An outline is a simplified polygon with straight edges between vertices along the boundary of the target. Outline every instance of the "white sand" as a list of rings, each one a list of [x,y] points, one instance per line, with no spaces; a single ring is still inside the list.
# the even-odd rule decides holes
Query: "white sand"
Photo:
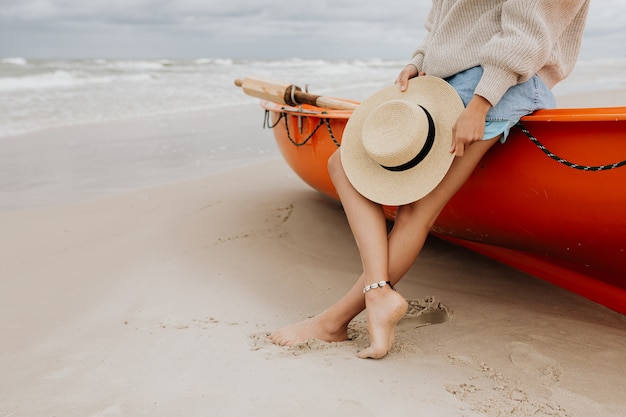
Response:
[[[612,90],[598,91],[591,91],[575,93],[565,94],[557,96],[557,103],[558,107],[582,108],[597,107],[626,106],[626,88],[617,88]]]
[[[417,307],[400,324],[397,345],[384,360],[359,360],[354,353],[367,344],[363,318],[359,317],[352,326],[353,341],[333,344],[313,342],[294,348],[282,348],[267,343],[267,332],[319,312],[347,290],[360,271],[360,261],[341,207],[305,186],[280,158],[194,180],[53,206],[0,212],[0,371],[0,416],[392,416],[521,416],[616,417],[626,415],[626,320],[623,316],[568,292],[457,247],[431,238],[418,262],[397,288]]]

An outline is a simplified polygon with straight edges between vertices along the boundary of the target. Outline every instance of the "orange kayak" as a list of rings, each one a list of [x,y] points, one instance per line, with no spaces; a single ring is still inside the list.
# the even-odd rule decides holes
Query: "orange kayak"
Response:
[[[431,230],[434,235],[502,262],[512,267],[581,295],[626,315],[626,166],[617,163],[626,159],[626,107],[541,110],[521,120],[527,134],[518,127],[514,128],[505,144],[498,144],[489,151],[467,182],[448,204]],[[266,126],[272,127],[277,144],[286,162],[311,187],[332,198],[338,197],[326,169],[329,156],[340,146],[343,131],[352,110],[333,110],[311,106],[292,107],[262,100],[262,107],[266,109]],[[393,221],[395,207],[384,207],[386,216]]]

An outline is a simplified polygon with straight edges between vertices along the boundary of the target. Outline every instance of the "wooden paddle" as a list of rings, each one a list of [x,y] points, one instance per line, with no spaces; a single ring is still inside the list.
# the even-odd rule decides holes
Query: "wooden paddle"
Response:
[[[353,110],[359,105],[357,104],[327,97],[320,96],[304,92],[298,87],[292,84],[287,84],[269,80],[253,77],[247,77],[243,80],[239,79],[235,80],[235,85],[242,88],[245,93],[252,96],[281,104],[292,106],[296,106],[302,104],[308,104],[323,108],[338,110]]]

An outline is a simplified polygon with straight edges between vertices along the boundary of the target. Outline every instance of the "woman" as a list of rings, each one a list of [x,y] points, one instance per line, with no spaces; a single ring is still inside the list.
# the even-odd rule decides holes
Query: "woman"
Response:
[[[361,255],[363,272],[349,292],[328,309],[312,318],[275,331],[269,338],[278,345],[294,345],[313,338],[331,342],[347,340],[347,324],[365,308],[371,346],[357,353],[360,358],[380,358],[386,355],[394,341],[396,324],[407,311],[407,301],[392,288],[407,272],[419,254],[430,230],[444,206],[468,178],[482,157],[499,139],[504,141],[509,130],[523,116],[541,108],[554,107],[555,101],[549,90],[571,72],[577,60],[589,4],[589,0],[495,0],[490,2],[434,0],[426,22],[427,36],[396,80],[399,90],[406,91],[410,79],[427,74],[445,79],[459,94],[465,105],[452,128],[450,153],[456,156],[445,176],[432,192],[419,200],[399,206],[393,230],[388,235],[381,205],[363,196],[348,179],[339,149],[329,160],[329,172],[339,195]]]

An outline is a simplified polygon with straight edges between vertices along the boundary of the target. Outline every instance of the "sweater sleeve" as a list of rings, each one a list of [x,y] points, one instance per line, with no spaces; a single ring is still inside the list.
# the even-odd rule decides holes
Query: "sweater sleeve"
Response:
[[[419,71],[423,71],[423,65],[425,54],[428,44],[430,36],[433,26],[436,13],[434,5],[430,10],[424,24],[427,34],[423,41],[420,45],[414,52],[412,56],[408,63],[414,65]]]
[[[484,71],[484,73],[474,93],[485,98],[494,106],[510,87],[528,80],[549,62],[553,51],[559,40],[569,26],[577,17],[582,7],[588,0],[508,0],[503,5],[501,15],[501,32],[490,39],[482,48],[479,59]]]

